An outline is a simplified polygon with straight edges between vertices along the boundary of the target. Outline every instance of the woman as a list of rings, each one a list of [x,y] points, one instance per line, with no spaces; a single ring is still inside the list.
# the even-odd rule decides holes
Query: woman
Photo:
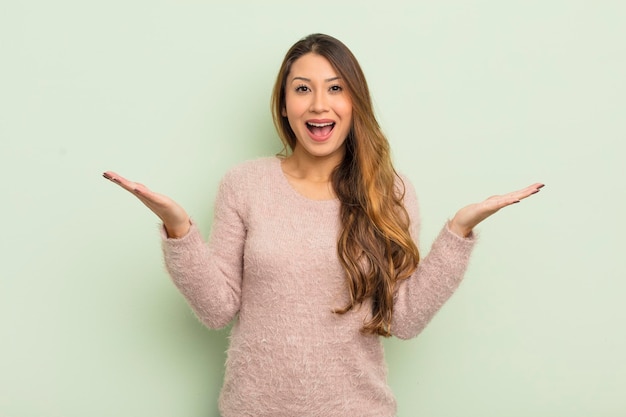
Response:
[[[220,404],[222,416],[395,416],[396,403],[386,381],[386,370],[380,336],[415,337],[456,289],[463,275],[474,243],[472,228],[496,211],[538,192],[542,183],[460,209],[442,230],[428,255],[421,260],[416,246],[419,225],[415,193],[408,181],[396,175],[390,159],[388,144],[374,116],[367,84],[356,58],[339,40],[317,33],[300,40],[288,51],[278,74],[272,100],[274,122],[286,149],[281,156],[246,162],[230,170],[220,184],[210,241],[206,245],[184,209],[168,198],[109,171],[103,175],[134,194],[163,221],[163,248],[168,272],[201,321],[211,328],[221,328],[234,319]]]

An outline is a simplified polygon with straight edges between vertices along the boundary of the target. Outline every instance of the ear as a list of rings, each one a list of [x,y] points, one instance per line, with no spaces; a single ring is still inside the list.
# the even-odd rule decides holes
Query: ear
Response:
[[[285,108],[284,107],[281,111],[281,115],[284,117],[287,117],[287,113]]]

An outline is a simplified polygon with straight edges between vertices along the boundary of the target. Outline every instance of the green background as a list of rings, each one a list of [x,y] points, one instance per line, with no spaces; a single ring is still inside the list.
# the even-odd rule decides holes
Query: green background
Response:
[[[292,42],[311,32],[326,32],[344,41],[359,59],[370,83],[379,119],[390,140],[397,168],[413,180],[422,204],[424,253],[444,223],[460,206],[540,181],[548,185],[539,195],[502,211],[479,227],[480,239],[463,286],[417,339],[385,341],[390,383],[399,401],[399,416],[457,417],[626,416],[626,308],[624,144],[626,137],[626,4],[622,1],[530,1],[244,2],[112,0],[108,1],[5,1],[0,7],[0,186],[2,223],[0,277],[0,417],[216,416],[228,331],[209,332],[198,323],[164,272],[155,216],[134,199],[100,177],[103,170],[114,170],[175,198],[194,216],[206,236],[210,229],[213,201],[219,179],[233,164],[280,151],[269,113],[269,94],[282,57]]]

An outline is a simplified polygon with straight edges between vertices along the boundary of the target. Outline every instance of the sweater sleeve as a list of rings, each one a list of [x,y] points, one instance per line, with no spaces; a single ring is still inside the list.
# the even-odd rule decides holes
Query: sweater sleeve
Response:
[[[237,201],[238,194],[226,178],[221,182],[216,199],[214,217],[211,233],[208,243],[204,242],[197,227],[193,222],[187,235],[179,239],[168,239],[163,227],[161,233],[165,265],[174,283],[186,299],[200,321],[208,327],[215,329],[226,326],[238,312],[240,307],[242,273],[243,269],[243,253],[246,231],[243,219],[240,214],[241,206]]]
[[[434,242],[428,255],[422,258],[416,270],[411,277],[400,282],[394,298],[394,309],[391,330],[392,334],[402,339],[407,339],[417,336],[425,327],[458,287],[466,270],[471,252],[475,244],[475,238],[473,234],[467,238],[463,238],[450,231],[446,224]],[[413,188],[407,180],[403,178],[405,185],[405,207],[411,220],[411,233],[416,242],[419,231],[419,221],[417,200]]]

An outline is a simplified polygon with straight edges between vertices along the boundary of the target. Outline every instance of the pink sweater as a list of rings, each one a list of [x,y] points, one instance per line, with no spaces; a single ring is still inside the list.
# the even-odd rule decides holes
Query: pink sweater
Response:
[[[396,411],[395,399],[386,382],[387,371],[380,337],[358,332],[371,313],[371,305],[366,305],[342,315],[332,313],[333,308],[345,306],[348,297],[344,273],[336,255],[340,203],[336,200],[310,200],[297,193],[284,176],[278,158],[272,157],[247,162],[232,169],[221,182],[216,202],[215,217],[209,242],[205,244],[195,224],[186,236],[180,239],[164,239],[163,244],[166,266],[175,284],[186,298],[200,320],[209,328],[221,328],[237,317],[231,332],[224,383],[220,397],[220,409],[224,417],[264,416],[279,417],[324,416],[392,417]],[[402,282],[396,294],[392,333],[402,339],[416,336],[457,288],[465,271],[474,242],[473,238],[463,239],[444,228],[412,277]],[[419,226],[417,200],[412,186],[404,179],[406,186],[405,205],[412,219],[411,232],[416,240]]]

